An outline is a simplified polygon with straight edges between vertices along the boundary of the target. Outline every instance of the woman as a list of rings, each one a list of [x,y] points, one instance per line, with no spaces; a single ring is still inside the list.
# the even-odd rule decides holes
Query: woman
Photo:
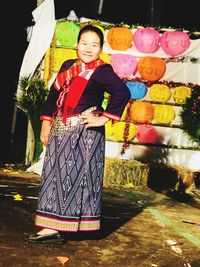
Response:
[[[37,227],[44,228],[36,234],[29,237],[29,242],[48,242],[61,243],[64,241],[62,233],[66,232],[89,231],[96,231],[100,229],[101,204],[105,151],[105,123],[110,120],[119,121],[125,107],[130,97],[130,93],[124,82],[115,74],[110,64],[105,63],[98,58],[102,50],[104,39],[103,33],[99,28],[92,25],[86,25],[79,31],[77,46],[77,59],[69,60],[64,62],[52,85],[40,119],[43,120],[41,132],[41,141],[46,147],[46,152],[43,169],[35,222]],[[105,91],[110,95],[110,99],[105,111],[102,107]]]

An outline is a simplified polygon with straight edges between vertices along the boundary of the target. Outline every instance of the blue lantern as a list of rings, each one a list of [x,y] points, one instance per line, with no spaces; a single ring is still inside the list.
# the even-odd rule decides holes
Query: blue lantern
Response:
[[[131,99],[135,99],[136,100],[144,98],[144,96],[145,96],[147,92],[147,88],[145,84],[141,82],[137,82],[127,81],[126,84],[130,91],[131,95]]]

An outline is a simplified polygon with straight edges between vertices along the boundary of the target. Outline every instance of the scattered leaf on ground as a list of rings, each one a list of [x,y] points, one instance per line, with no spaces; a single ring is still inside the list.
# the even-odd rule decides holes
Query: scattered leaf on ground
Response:
[[[22,200],[22,196],[23,195],[17,194],[12,197],[14,197],[14,201],[22,201],[23,199]]]
[[[64,265],[68,260],[69,262],[69,258],[67,257],[60,256],[56,258]]]

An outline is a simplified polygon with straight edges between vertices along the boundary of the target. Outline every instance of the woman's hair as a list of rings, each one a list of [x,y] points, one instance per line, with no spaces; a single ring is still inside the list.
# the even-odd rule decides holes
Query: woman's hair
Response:
[[[78,42],[79,43],[81,36],[83,33],[91,31],[91,32],[95,32],[99,37],[100,41],[100,46],[103,47],[104,41],[104,37],[103,33],[101,29],[95,26],[89,24],[80,29],[77,40]]]

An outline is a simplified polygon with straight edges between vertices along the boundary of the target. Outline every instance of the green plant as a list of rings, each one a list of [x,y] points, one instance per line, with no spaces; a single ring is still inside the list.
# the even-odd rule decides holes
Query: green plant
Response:
[[[181,126],[184,132],[188,135],[191,140],[195,142],[200,146],[200,86],[195,86],[193,89],[190,97],[186,99],[185,105],[184,103],[182,106],[182,111],[180,112],[180,116],[182,121],[182,125]]]
[[[15,98],[17,107],[24,112],[28,119],[31,123],[34,135],[34,148],[33,157],[32,161],[35,162],[38,160],[41,153],[43,149],[42,143],[40,142],[40,138],[41,122],[39,118],[41,113],[42,107],[47,97],[49,91],[47,86],[46,86],[44,81],[40,78],[37,78],[29,76],[24,76],[20,77],[18,85],[19,86],[18,93]]]

